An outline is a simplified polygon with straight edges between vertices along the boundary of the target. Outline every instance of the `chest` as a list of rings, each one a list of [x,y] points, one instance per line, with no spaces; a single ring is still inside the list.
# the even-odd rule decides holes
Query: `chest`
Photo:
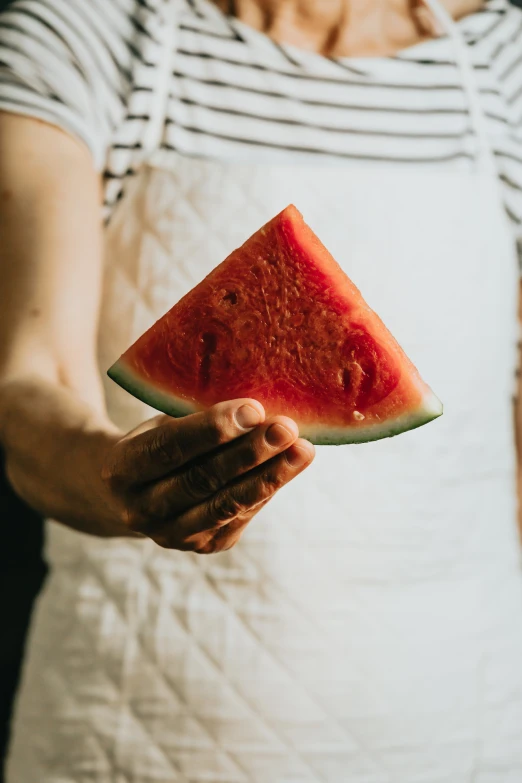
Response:
[[[180,13],[170,27],[155,29],[158,41],[135,62],[126,116],[117,128],[108,155],[105,176],[106,215],[112,214],[147,157],[151,142],[173,159],[176,155],[234,163],[327,165],[344,168],[348,177],[353,165],[383,163],[392,168],[406,164],[455,171],[469,169],[475,153],[469,103],[452,42],[445,38],[410,48],[399,57],[334,59],[317,56],[292,47],[278,46],[265,35],[225,16],[214,4],[205,1],[202,14]],[[521,21],[515,9],[514,15],[476,14],[462,22],[462,35],[470,42],[469,51],[490,144],[494,152],[507,206],[512,217],[522,221],[522,84],[517,63],[519,42],[516,34]],[[490,40],[486,34],[493,23],[501,28],[500,40]]]

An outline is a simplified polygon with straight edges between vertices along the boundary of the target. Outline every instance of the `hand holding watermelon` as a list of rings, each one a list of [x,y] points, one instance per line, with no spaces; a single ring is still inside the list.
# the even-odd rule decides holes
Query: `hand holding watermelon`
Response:
[[[310,443],[299,440],[296,423],[282,415],[266,421],[263,407],[256,400],[244,399],[218,404],[208,410],[177,420],[164,416],[158,416],[120,440],[111,448],[103,470],[103,478],[113,504],[119,508],[118,516],[132,533],[146,535],[163,547],[206,554],[224,551],[237,543],[248,523],[276,492],[305,468],[313,460],[314,450]]]

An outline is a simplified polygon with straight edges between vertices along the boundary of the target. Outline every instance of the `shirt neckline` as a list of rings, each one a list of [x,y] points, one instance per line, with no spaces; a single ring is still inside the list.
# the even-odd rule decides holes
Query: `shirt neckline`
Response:
[[[269,47],[284,54],[295,66],[312,70],[314,65],[335,64],[363,75],[370,72],[373,65],[393,61],[435,59],[438,53],[444,58],[448,36],[444,35],[428,39],[399,50],[394,55],[387,55],[362,57],[329,57],[289,44],[280,44],[262,32],[223,11],[211,0],[192,0],[191,6],[198,5],[206,9],[209,14],[214,16],[233,28],[245,41],[255,43],[265,50]],[[471,26],[478,15],[495,10],[508,10],[510,0],[487,0],[482,10],[468,15],[455,22],[466,40],[471,31]]]

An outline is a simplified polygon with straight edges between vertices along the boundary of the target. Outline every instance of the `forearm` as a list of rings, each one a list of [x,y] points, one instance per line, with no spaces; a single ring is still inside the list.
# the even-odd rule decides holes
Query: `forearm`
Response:
[[[0,264],[3,279],[0,288],[0,445],[5,453],[8,476],[16,492],[36,510],[80,530],[103,535],[118,533],[100,475],[102,457],[109,443],[120,437],[107,419],[96,359],[96,336],[101,286],[103,246],[100,207],[100,183],[87,150],[73,139],[45,123],[0,113]]]
[[[5,454],[8,479],[19,496],[43,516],[52,518],[78,530],[100,536],[111,536],[128,534],[118,520],[110,502],[110,498],[101,476],[103,459],[107,450],[123,436],[96,406],[80,399],[76,392],[57,383],[37,377],[13,380],[0,387],[0,442]]]

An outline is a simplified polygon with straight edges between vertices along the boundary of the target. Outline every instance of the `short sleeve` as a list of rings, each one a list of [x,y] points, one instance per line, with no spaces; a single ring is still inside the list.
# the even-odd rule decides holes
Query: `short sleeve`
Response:
[[[132,65],[136,50],[135,39],[137,32],[133,10],[136,0],[14,0],[0,15],[0,110],[14,112],[41,119],[59,127],[83,141],[91,151],[97,170],[103,168],[111,138],[123,116],[132,77]]]

